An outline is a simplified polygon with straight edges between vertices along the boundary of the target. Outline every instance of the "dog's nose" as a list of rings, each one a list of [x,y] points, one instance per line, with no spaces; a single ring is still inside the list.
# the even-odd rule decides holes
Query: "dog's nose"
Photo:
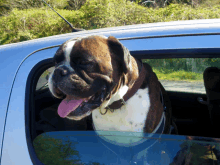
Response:
[[[67,75],[67,71],[68,70],[64,69],[62,70],[61,71],[61,75],[63,76]]]
[[[63,77],[64,76],[68,75],[69,73],[69,71],[67,67],[65,66],[61,66],[57,68],[56,68],[54,72],[55,75],[58,75]]]

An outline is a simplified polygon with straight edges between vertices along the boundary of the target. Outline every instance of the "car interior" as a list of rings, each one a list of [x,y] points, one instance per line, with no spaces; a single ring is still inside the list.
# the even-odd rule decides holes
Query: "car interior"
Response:
[[[172,113],[173,129],[171,133],[181,135],[201,136],[206,137],[213,137],[220,138],[217,129],[219,124],[220,110],[219,106],[220,94],[220,70],[216,67],[219,64],[215,63],[215,66],[207,66],[203,69],[200,68],[200,74],[202,75],[202,79],[200,81],[203,87],[202,92],[198,91],[192,91],[193,87],[188,87],[187,84],[184,87],[181,85],[184,90],[179,90],[176,88],[171,89],[164,85],[162,80],[158,77],[165,89],[169,98],[171,103]],[[57,113],[57,108],[61,100],[53,97],[49,90],[47,81],[50,73],[53,69],[53,65],[50,60],[44,63],[43,69],[37,68],[35,73],[33,73],[32,84],[35,87],[32,91],[31,104],[33,105],[31,111],[29,115],[30,117],[31,138],[34,139],[39,135],[44,132],[74,130],[78,131],[93,130],[91,122],[91,115],[80,121],[73,121],[68,119],[60,118]],[[175,81],[170,81],[168,86],[175,87],[176,86]],[[151,64],[149,58],[147,62],[151,65],[154,70],[155,65]],[[144,59],[141,61],[146,62]],[[184,78],[182,81],[184,84]]]

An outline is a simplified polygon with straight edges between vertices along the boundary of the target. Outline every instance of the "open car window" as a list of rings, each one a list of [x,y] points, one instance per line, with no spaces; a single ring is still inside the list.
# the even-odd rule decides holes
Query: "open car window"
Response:
[[[192,93],[200,93],[205,94],[205,88],[203,78],[203,74],[206,68],[211,67],[219,67],[220,69],[220,59],[218,58],[173,58],[171,59],[144,59],[143,62],[146,62],[151,65],[153,70],[164,87],[167,91],[178,91]]]
[[[45,164],[89,164],[93,165],[104,164],[169,164],[174,165],[187,163],[190,164],[217,164],[220,159],[220,152],[219,141],[217,137],[203,138],[209,136],[210,121],[208,109],[207,105],[199,101],[198,98],[202,98],[205,101],[207,101],[203,78],[203,73],[206,68],[211,67],[220,67],[220,58],[175,58],[171,59],[144,59],[141,61],[149,63],[170,97],[175,125],[178,130],[178,135],[171,130],[171,135],[153,134],[155,135],[145,134],[144,137],[133,132],[110,132],[101,131],[102,136],[97,135],[93,128],[91,116],[79,121],[74,121],[59,117],[57,113],[57,108],[62,100],[53,97],[48,88],[48,80],[49,74],[53,71],[54,67],[49,67],[40,74],[36,84],[34,102],[34,109],[31,128],[32,134],[33,146],[39,161]],[[140,141],[146,144],[142,146],[138,143],[134,146],[133,141]],[[113,143],[115,138],[118,141],[123,141],[123,145]],[[198,136],[192,140],[194,136]]]

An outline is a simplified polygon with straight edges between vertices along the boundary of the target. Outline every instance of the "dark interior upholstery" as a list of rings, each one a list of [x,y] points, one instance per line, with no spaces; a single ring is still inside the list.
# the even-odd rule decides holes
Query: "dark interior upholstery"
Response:
[[[44,132],[57,131],[77,130],[79,131],[82,130],[88,130],[92,128],[89,125],[87,128],[88,123],[87,122],[88,118],[83,119],[79,121],[75,121],[60,117],[57,112],[57,109],[61,100],[53,97],[50,92],[49,89],[44,89],[46,90],[42,91],[35,96],[35,111],[36,116],[35,121],[36,136]]]
[[[203,75],[205,88],[206,89],[207,99],[209,114],[212,126],[211,125],[213,136],[217,136],[219,135],[220,117],[220,69],[216,67],[210,67],[205,70]]]

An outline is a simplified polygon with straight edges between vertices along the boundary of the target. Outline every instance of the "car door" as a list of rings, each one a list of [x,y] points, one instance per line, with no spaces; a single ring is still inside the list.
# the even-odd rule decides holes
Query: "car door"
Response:
[[[31,73],[36,65],[41,61],[41,66],[44,66],[42,62],[46,59],[51,58],[56,51],[58,47],[51,47],[53,48],[48,48],[44,50],[39,50],[34,53],[30,55],[22,62],[16,75],[13,87],[9,104],[7,117],[5,129],[4,140],[2,152],[2,158],[1,163],[2,165],[11,164],[32,164],[29,153],[27,142],[31,140],[26,137],[26,133],[25,128],[30,126],[25,124],[25,117],[29,118],[25,113],[25,99],[26,87],[28,83],[28,77]]]

